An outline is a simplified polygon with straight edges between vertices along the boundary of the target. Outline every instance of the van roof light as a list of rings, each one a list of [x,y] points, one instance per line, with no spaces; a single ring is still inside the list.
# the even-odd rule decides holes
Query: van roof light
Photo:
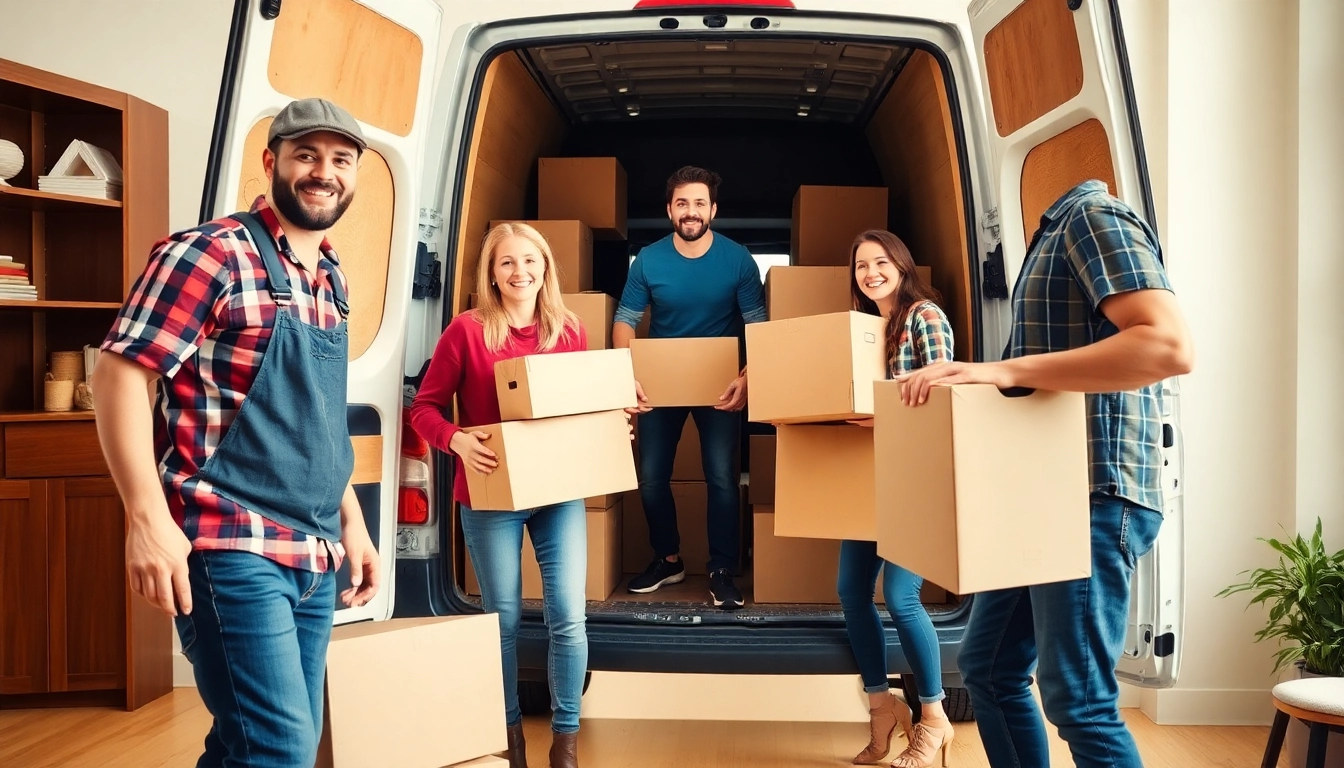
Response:
[[[683,7],[729,7],[736,6],[774,8],[781,9],[795,9],[794,3],[790,0],[719,0],[719,2],[698,2],[694,0],[638,0],[635,6],[636,10],[645,9]]]

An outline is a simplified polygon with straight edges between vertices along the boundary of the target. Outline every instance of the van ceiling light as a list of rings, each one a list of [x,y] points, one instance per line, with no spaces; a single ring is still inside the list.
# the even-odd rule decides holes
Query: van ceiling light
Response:
[[[628,93],[630,87],[626,86],[621,86],[616,90],[622,94]]]
[[[703,46],[703,50],[708,51],[728,51],[730,46],[726,43],[721,43],[717,42],[715,43],[705,43]]]
[[[810,112],[804,109],[800,109],[796,114],[800,117],[805,117],[809,116]]]
[[[632,117],[640,115],[640,107],[637,105],[627,105],[627,111],[628,115]]]
[[[818,90],[818,86],[814,84],[809,84],[805,86],[805,91],[810,94],[815,94]]]
[[[706,6],[721,7],[731,7],[735,6],[748,7],[761,7],[787,9],[795,9],[794,3],[790,0],[721,0],[717,2],[695,2],[695,0],[638,0],[634,9],[670,8],[681,7],[690,8]]]

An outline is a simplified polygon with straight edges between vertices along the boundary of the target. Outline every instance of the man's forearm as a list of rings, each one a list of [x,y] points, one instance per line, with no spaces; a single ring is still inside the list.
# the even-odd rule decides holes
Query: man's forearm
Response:
[[[341,500],[339,510],[343,529],[352,524],[365,525],[362,512],[362,508],[351,484],[347,484]]]
[[[623,322],[615,322],[613,326],[612,337],[613,348],[628,348],[631,341],[636,337],[636,329],[633,327]]]
[[[1188,342],[1179,334],[1148,325],[1138,325],[1125,330],[1107,339],[1073,350],[1019,357],[998,363],[1008,375],[1012,385],[1047,390],[1097,393],[1134,390],[1173,376],[1188,373],[1192,365]]]
[[[148,515],[167,511],[163,487],[154,453],[152,419],[149,387],[156,377],[145,368],[114,353],[103,353],[100,358],[93,385],[96,427],[101,448],[128,515],[133,520],[142,520]]]

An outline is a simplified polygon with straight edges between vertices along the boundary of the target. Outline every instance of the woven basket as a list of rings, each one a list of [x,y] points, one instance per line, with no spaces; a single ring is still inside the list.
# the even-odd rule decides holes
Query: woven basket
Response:
[[[53,374],[47,373],[44,382],[44,410],[49,411],[68,411],[72,409],[73,405],[75,382],[70,380],[54,379]]]
[[[67,380],[77,384],[85,380],[85,370],[84,351],[55,351],[50,353],[50,370],[55,380]]]

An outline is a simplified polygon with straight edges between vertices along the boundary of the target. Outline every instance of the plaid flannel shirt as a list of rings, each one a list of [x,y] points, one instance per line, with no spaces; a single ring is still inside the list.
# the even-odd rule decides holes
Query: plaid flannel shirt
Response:
[[[170,511],[196,550],[235,550],[252,552],[289,567],[318,572],[338,568],[345,554],[341,545],[291,529],[215,494],[209,483],[194,477],[226,434],[258,372],[270,337],[277,308],[270,296],[264,263],[238,222],[226,217],[160,240],[100,349],[134,361],[160,375],[154,428],[155,449]],[[326,329],[335,328],[343,319],[330,287],[334,279],[346,286],[337,255],[324,239],[316,276],[303,269],[280,229],[280,223],[263,196],[251,207],[277,239],[282,262],[294,290],[292,309],[303,322]]]
[[[1098,308],[1106,297],[1129,291],[1149,289],[1171,290],[1155,232],[1127,205],[1109,194],[1104,182],[1092,180],[1078,185],[1045,211],[1013,290],[1013,325],[1004,359],[1076,349],[1115,335],[1119,330]],[[1092,492],[1122,497],[1147,508],[1161,511],[1161,405],[1156,385],[1130,391],[1086,395]]]
[[[934,303],[928,301],[913,305],[907,314],[904,327],[898,339],[896,353],[890,365],[889,378],[897,376],[937,362],[952,362],[954,351],[953,332],[946,314]]]

